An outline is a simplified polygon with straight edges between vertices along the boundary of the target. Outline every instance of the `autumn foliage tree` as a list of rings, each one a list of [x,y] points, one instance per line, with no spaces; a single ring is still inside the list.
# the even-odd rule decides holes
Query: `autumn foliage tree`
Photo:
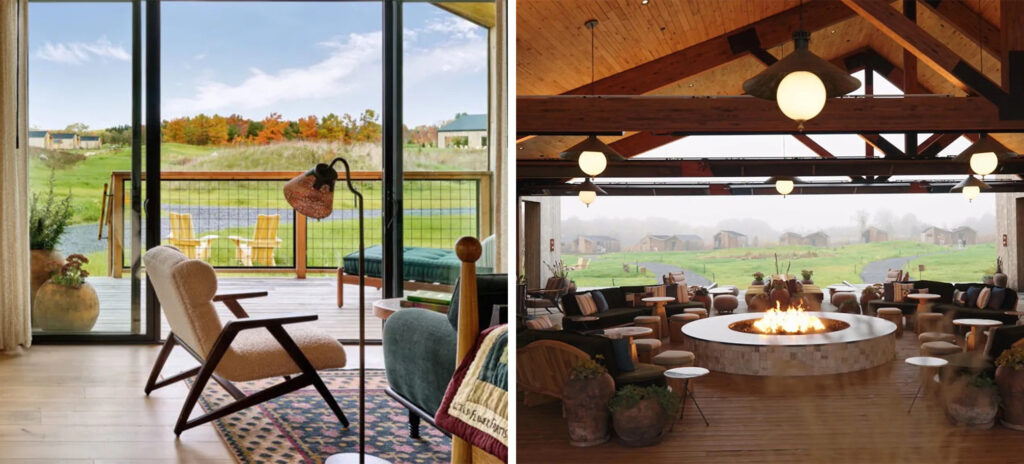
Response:
[[[312,115],[293,121],[284,119],[280,113],[272,113],[264,119],[256,121],[234,114],[227,116],[201,114],[164,121],[162,125],[163,141],[194,145],[267,144],[290,140],[325,141],[347,143],[376,143],[381,140],[382,130],[377,112],[373,110],[366,110],[357,117],[347,114],[339,115],[332,113],[319,117]],[[407,137],[415,134],[417,144],[428,145],[435,141],[437,126],[419,126],[413,131],[406,130]]]

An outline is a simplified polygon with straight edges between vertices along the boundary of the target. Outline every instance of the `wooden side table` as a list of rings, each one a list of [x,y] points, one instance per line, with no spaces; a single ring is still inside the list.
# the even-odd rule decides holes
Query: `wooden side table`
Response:
[[[661,333],[663,336],[668,334],[669,329],[667,316],[665,308],[666,303],[677,300],[673,297],[647,297],[642,299],[643,302],[651,302],[655,304],[655,306],[652,310],[652,315],[657,316],[661,319]]]
[[[970,338],[969,342],[964,344],[964,351],[968,351],[984,349],[984,343],[979,348],[978,341],[982,333],[982,328],[996,327],[1002,325],[1002,322],[997,320],[974,318],[965,318],[963,319],[956,319],[952,321],[954,325],[965,326],[969,326],[971,329]]]

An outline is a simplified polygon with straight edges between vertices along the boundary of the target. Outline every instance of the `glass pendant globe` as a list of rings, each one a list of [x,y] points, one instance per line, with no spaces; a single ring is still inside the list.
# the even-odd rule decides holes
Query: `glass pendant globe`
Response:
[[[794,183],[792,180],[784,179],[777,180],[775,185],[778,192],[784,196],[790,194],[794,189]]]
[[[784,77],[777,88],[776,97],[777,103],[781,111],[788,117],[800,123],[800,127],[802,130],[802,123],[815,117],[822,111],[826,100],[826,90],[824,84],[818,76],[810,72],[804,71],[795,71]]]
[[[593,203],[596,199],[597,193],[593,191],[580,191],[578,195],[581,202],[588,206]]]
[[[980,193],[980,187],[976,186],[964,186],[962,192],[962,194],[970,201],[976,198]]]
[[[606,157],[603,153],[595,151],[583,151],[579,157],[578,162],[580,169],[590,177],[596,177],[604,171],[607,165],[607,161]]]
[[[998,165],[998,160],[997,155],[993,152],[982,152],[978,153],[974,153],[970,159],[970,166],[973,172],[982,176],[990,174],[994,172]]]

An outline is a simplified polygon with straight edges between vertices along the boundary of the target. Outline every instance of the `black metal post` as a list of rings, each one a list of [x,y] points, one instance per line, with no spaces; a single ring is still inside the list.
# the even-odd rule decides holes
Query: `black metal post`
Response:
[[[146,61],[145,65],[146,89],[145,93],[146,105],[145,125],[146,155],[146,200],[144,206],[146,217],[146,249],[154,248],[160,245],[160,191],[161,125],[160,110],[161,70],[160,63],[161,33],[160,4],[159,0],[146,0]],[[146,305],[147,311],[147,330],[159,337],[160,327],[159,302],[151,283],[147,280]]]
[[[398,0],[384,0],[382,5],[383,15],[383,118],[382,137],[383,151],[382,182],[383,208],[382,215],[383,237],[383,257],[382,262],[383,298],[402,297],[403,265],[403,178],[402,81],[402,3]]]
[[[142,35],[142,0],[132,0],[132,113],[131,120],[132,130],[130,194],[131,208],[130,212],[131,224],[130,250],[131,262],[131,301],[132,313],[140,312],[141,298],[141,230],[142,186],[141,182],[142,168]],[[154,341],[159,339],[160,333],[153,333],[148,321],[153,318],[151,314],[147,314],[147,333]]]

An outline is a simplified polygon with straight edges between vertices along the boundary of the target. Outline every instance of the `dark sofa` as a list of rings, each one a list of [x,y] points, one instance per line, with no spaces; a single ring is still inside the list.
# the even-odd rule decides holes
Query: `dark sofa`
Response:
[[[628,286],[597,289],[567,295],[562,299],[563,309],[566,316],[583,316],[574,296],[595,292],[600,292],[608,304],[608,309],[591,315],[598,318],[598,320],[584,323],[580,323],[567,319],[563,319],[563,327],[570,330],[598,329],[630,324],[636,316],[651,314],[652,308],[648,306],[635,307],[630,305],[626,300],[626,293],[641,293],[645,292],[645,286]],[[670,302],[665,306],[667,316],[683,313],[686,308],[703,308],[704,304],[692,301],[687,303]],[[675,285],[670,285],[666,294],[671,296],[676,294]]]
[[[1008,289],[1007,298],[1011,301],[1004,301],[1003,307],[1008,309],[984,309],[960,306],[953,303],[953,295],[955,290],[965,291],[972,286],[989,287],[991,288],[995,286],[978,283],[967,283],[953,284],[936,281],[923,280],[911,282],[915,289],[928,289],[929,293],[937,294],[941,297],[933,304],[932,311],[946,315],[948,319],[973,318],[980,318],[998,320],[1009,326],[1016,324],[1017,316],[1007,315],[1003,311],[1015,309],[1018,297],[1015,289]],[[899,308],[908,316],[917,312],[917,301],[909,300],[898,303],[881,299],[868,301],[868,315],[875,315],[879,307],[894,307]]]

